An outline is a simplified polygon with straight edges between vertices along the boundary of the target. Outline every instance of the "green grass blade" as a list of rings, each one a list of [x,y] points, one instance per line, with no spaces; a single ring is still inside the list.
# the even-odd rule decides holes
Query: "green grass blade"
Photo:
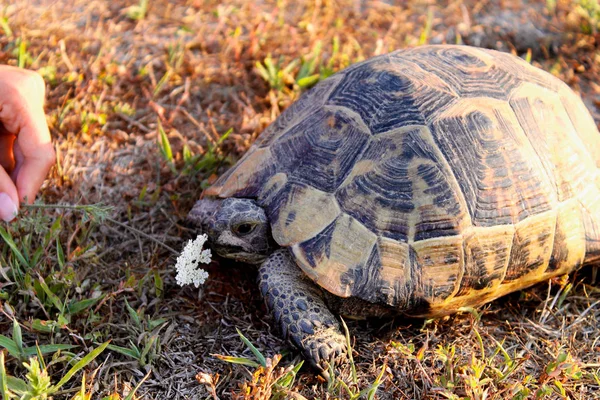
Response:
[[[256,69],[259,75],[268,83],[270,82],[268,71],[266,69],[260,61],[257,61],[255,64]]]
[[[46,370],[47,368],[43,355],[39,347],[36,342],[35,351],[35,352],[37,355],[38,360],[40,364],[42,370]]]
[[[357,396],[357,393],[354,393],[354,391],[350,389],[350,387],[342,380],[338,380],[338,383],[341,388],[343,388],[350,397],[353,398]]]
[[[62,313],[64,313],[65,309],[64,305],[58,296],[55,295],[50,289],[43,278],[39,277],[38,281],[43,290],[55,307]]]
[[[44,246],[48,245],[51,239],[53,238],[57,238],[60,231],[61,231],[62,227],[62,219],[59,215],[55,220],[52,224],[52,225],[49,232],[48,232],[44,242]]]
[[[139,359],[141,355],[139,351],[136,347],[131,348],[127,348],[120,346],[110,344],[109,346],[108,344],[108,349],[127,356],[137,360]]]
[[[318,82],[320,78],[320,74],[316,74],[308,76],[302,78],[297,81],[298,86],[301,88],[306,88],[310,87],[314,85]]]
[[[567,297],[573,287],[573,285],[572,283],[568,283],[563,290],[562,293],[561,293],[556,305],[556,308],[560,309],[561,308],[563,303]]]
[[[353,359],[352,350],[349,332],[348,328],[343,318],[341,320],[344,331],[344,333],[346,340],[348,355],[349,362],[351,367],[352,377],[352,379],[353,383],[357,384],[358,382],[356,367]]]
[[[56,385],[52,387],[53,391],[57,391],[58,390],[73,377],[73,375],[83,368],[89,364],[98,356],[104,351],[109,344],[109,342],[105,342],[85,356],[70,369]]]
[[[158,271],[154,269],[153,271],[154,285],[155,290],[156,294],[158,297],[162,297],[164,292],[164,284],[163,280]]]
[[[160,140],[160,149],[163,156],[168,162],[173,162],[173,154],[169,139],[159,119],[158,122],[158,129]]]
[[[45,345],[41,345],[36,347],[35,346],[29,347],[23,349],[23,354],[28,357],[34,355],[38,353],[37,348],[40,354],[44,354],[55,353],[59,351],[65,350],[69,350],[77,347],[79,347],[75,345],[61,344],[49,344]]]
[[[314,75],[316,70],[318,66],[318,62],[321,54],[322,43],[319,39],[316,43],[312,51],[312,57],[304,59],[301,67],[299,73],[298,71],[297,77],[298,85],[300,80],[309,76]]]
[[[130,317],[134,322],[139,329],[143,328],[142,325],[141,321],[140,316],[137,311],[132,308],[129,304],[127,300],[125,298],[125,304],[128,311]]]
[[[295,69],[299,63],[299,60],[297,59],[293,59],[282,71],[284,76],[285,75],[290,75],[294,68]]]
[[[276,67],[272,59],[270,53],[264,60],[264,65],[266,66],[268,73],[268,75],[271,80],[275,78],[277,76],[277,72],[278,66]]]
[[[481,359],[484,360],[486,359],[485,352],[485,346],[484,346],[482,338],[477,329],[473,328],[473,332],[475,333],[477,340],[481,353]]]
[[[233,131],[233,128],[229,128],[223,135],[221,135],[217,142],[217,145],[221,145]]]
[[[149,371],[140,381],[135,387],[132,391],[130,391],[128,395],[123,399],[126,400],[133,400],[134,398],[135,393],[138,391],[141,386],[148,378],[152,372],[153,371]]]
[[[84,373],[83,372],[82,376],[80,388],[79,393],[72,399],[75,400],[86,400],[87,396],[86,395],[86,374]]]
[[[27,384],[24,380],[11,376],[7,376],[7,385],[9,390],[18,394],[23,394],[27,393],[29,389]]]
[[[159,81],[153,91],[153,97],[157,97],[156,96],[162,89],[164,85],[168,82],[171,77],[172,73],[170,69],[167,69],[167,70],[163,76]]]
[[[186,144],[185,143],[182,150],[182,154],[183,158],[185,164],[190,164],[188,163],[192,162],[193,156],[192,152],[188,145]]]
[[[297,365],[293,367],[290,371],[283,376],[277,380],[275,384],[278,385],[283,388],[290,388],[293,384],[298,373],[303,364],[303,361],[300,361]]]
[[[18,351],[21,356],[23,352],[22,331],[20,326],[16,319],[13,319],[13,332],[12,337],[13,341],[17,347]]]
[[[213,356],[223,361],[234,364],[237,364],[249,366],[255,368],[261,366],[260,364],[254,361],[247,358],[242,357],[224,356],[226,355],[213,354]]]
[[[24,68],[26,67],[27,53],[27,42],[22,39],[21,40],[19,45],[18,56],[18,67],[20,68]]]
[[[80,312],[89,308],[105,297],[105,295],[102,295],[97,297],[89,299],[85,299],[74,303],[69,304],[67,307],[67,312],[72,315],[74,315]]]
[[[0,335],[0,347],[5,348],[12,356],[16,358],[20,358],[20,354],[19,349],[15,342],[11,339],[3,335]]]
[[[149,331],[153,331],[158,327],[162,325],[169,320],[165,318],[159,318],[157,319],[152,319],[148,320],[148,323],[147,323]]]
[[[431,7],[428,11],[427,18],[425,24],[425,25],[419,39],[419,45],[423,45],[427,43],[429,39],[430,34],[431,34],[433,19],[433,13]]]
[[[1,226],[0,227],[0,235],[6,243],[10,248],[12,252],[15,256],[21,263],[24,267],[29,267],[29,264],[14,242],[10,233]]]
[[[31,324],[31,328],[37,331],[47,333],[52,333],[55,327],[56,323],[55,321],[47,321],[38,319],[34,319]]]
[[[258,360],[260,364],[264,367],[266,367],[266,360],[264,356],[262,354],[241,332],[237,327],[236,330],[241,339],[247,347],[248,347]]]
[[[58,263],[61,269],[63,269],[65,264],[65,258],[63,249],[59,238],[56,238],[56,245],[57,257]]]
[[[139,360],[141,364],[149,364],[147,357],[150,352],[154,346],[158,339],[158,335],[152,335],[142,350]]]
[[[381,384],[383,381],[383,375],[387,367],[388,366],[384,363],[379,374],[371,386],[362,391],[361,392],[360,397],[362,397],[366,395],[367,400],[374,400],[378,388]]]
[[[0,392],[2,395],[2,399],[5,400],[11,399],[10,398],[8,389],[7,376],[5,368],[5,355],[3,351],[0,351]]]
[[[480,321],[481,317],[481,314],[473,307],[464,306],[457,309],[459,310],[457,311],[470,313],[474,317],[476,321]]]
[[[334,64],[335,61],[339,54],[340,44],[340,40],[338,35],[337,35],[333,37],[332,42],[332,53],[327,65],[329,68],[333,68]]]
[[[13,33],[8,22],[8,18],[7,17],[4,17],[0,18],[0,26],[3,30],[5,34],[8,38],[11,38],[13,35]]]
[[[30,265],[35,266],[36,266],[44,253],[44,248],[39,246],[30,258]]]

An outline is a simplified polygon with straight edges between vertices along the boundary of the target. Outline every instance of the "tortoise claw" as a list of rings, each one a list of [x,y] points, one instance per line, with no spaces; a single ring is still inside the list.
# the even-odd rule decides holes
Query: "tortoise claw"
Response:
[[[329,378],[329,372],[330,366],[335,366],[340,365],[347,360],[347,353],[346,338],[335,328],[330,328],[316,332],[314,335],[305,337],[301,344],[301,348],[303,348],[303,354],[310,364],[315,368],[327,379]]]

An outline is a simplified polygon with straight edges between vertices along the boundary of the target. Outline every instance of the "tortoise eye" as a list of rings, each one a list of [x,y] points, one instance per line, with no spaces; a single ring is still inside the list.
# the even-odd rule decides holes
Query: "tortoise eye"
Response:
[[[233,228],[233,232],[237,235],[239,236],[243,236],[247,235],[253,231],[257,225],[248,223],[243,223],[238,225],[237,225]]]

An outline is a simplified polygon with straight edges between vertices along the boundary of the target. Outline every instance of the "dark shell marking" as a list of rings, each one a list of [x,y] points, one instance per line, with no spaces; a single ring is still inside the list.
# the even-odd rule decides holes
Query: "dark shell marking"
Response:
[[[559,80],[516,57],[502,53],[463,46],[426,46],[379,56],[348,68],[316,86],[281,115],[265,132],[248,154],[206,193],[222,197],[253,197],[266,209],[273,228],[273,237],[280,245],[290,247],[301,269],[318,284],[339,297],[355,297],[421,315],[446,314],[466,305],[476,305],[600,259],[600,135],[581,99]]]

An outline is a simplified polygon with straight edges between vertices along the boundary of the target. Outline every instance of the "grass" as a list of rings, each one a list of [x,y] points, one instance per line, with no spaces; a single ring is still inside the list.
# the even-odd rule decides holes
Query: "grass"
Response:
[[[38,392],[57,399],[320,398],[414,399],[593,398],[600,388],[599,307],[600,296],[593,268],[516,293],[477,309],[433,321],[407,319],[348,321],[351,362],[331,369],[329,380],[316,375],[276,333],[255,285],[255,272],[246,266],[224,262],[208,266],[209,278],[200,290],[175,285],[175,250],[194,234],[185,226],[185,216],[202,191],[242,155],[265,127],[312,85],[355,62],[402,47],[428,43],[473,43],[484,29],[481,17],[498,14],[499,1],[406,2],[399,6],[385,2],[321,1],[317,2],[167,1],[37,1],[15,0],[0,11],[0,62],[35,69],[46,79],[48,98],[46,109],[58,159],[35,205],[24,208],[17,223],[0,225],[0,383],[2,394]],[[534,49],[518,54],[535,65],[555,73],[582,94],[598,122],[598,58],[595,50],[593,2],[571,1],[530,1],[531,18],[539,28],[564,33],[556,50]],[[521,13],[521,2],[504,1],[507,10]],[[591,24],[579,18],[579,6],[589,11]],[[510,49],[512,35],[493,38]]]
[[[598,32],[598,29],[600,21],[600,3],[596,0],[578,0],[575,4],[572,13],[572,18],[577,19],[581,29],[584,32],[590,34]]]
[[[7,374],[6,369],[4,352],[0,352],[0,391],[3,399],[19,398],[24,400],[45,399],[56,395],[65,384],[79,371],[87,366],[107,348],[108,342],[100,345],[78,360],[76,355],[67,353],[67,360],[74,365],[62,376],[59,382],[53,385],[50,378],[47,365],[43,357],[43,353],[53,353],[57,356],[63,350],[69,350],[75,346],[65,345],[46,345],[24,348],[21,329],[17,321],[13,319],[13,331],[12,340],[0,335],[0,345],[6,349],[10,355],[20,360],[26,373],[25,380]],[[85,383],[85,375],[83,375],[81,389],[78,395],[80,399],[90,398]]]

